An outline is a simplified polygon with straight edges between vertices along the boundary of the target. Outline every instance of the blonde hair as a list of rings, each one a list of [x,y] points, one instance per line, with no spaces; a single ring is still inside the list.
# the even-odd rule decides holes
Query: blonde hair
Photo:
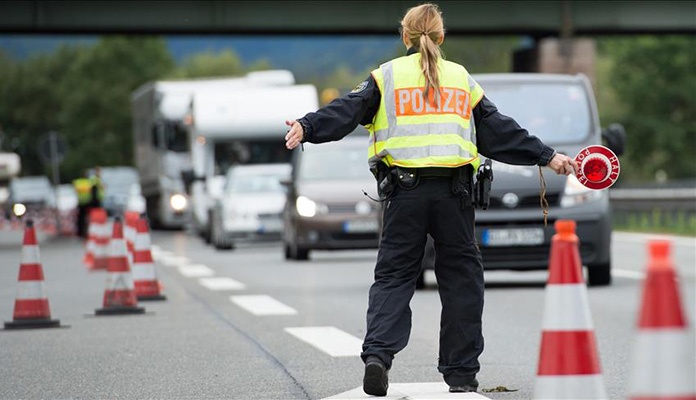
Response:
[[[436,4],[426,3],[409,9],[401,21],[402,32],[406,35],[412,46],[417,47],[421,56],[420,64],[425,80],[425,86],[423,96],[426,101],[431,90],[434,91],[434,97],[439,104],[440,90],[440,83],[438,71],[438,60],[443,56],[438,43],[441,43],[444,37],[445,30],[441,12]]]

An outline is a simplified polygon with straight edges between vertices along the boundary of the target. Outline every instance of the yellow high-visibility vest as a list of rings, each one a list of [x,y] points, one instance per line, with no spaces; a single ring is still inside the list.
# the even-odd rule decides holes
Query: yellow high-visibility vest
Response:
[[[370,144],[368,154],[368,161],[371,167],[380,161],[389,166],[398,166],[411,168],[432,167],[445,167],[454,168],[470,163],[476,171],[480,162],[476,145],[476,133],[471,111],[483,97],[484,91],[461,65],[440,59],[438,63],[440,86],[440,102],[435,101],[432,89],[427,102],[423,96],[425,80],[420,67],[420,54],[416,53],[389,61],[373,71],[372,75],[376,81],[381,93],[380,106],[372,123],[366,126],[370,134]]]
[[[72,183],[77,193],[78,199],[78,204],[83,205],[90,203],[92,198],[91,192],[92,184],[91,179],[87,178],[74,179]]]

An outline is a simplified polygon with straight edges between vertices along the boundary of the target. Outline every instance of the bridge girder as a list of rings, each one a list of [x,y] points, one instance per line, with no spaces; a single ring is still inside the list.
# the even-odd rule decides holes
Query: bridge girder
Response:
[[[399,21],[407,8],[420,3],[412,1],[389,1],[383,0],[361,1],[280,1],[276,0],[230,1],[183,0],[179,1],[68,0],[64,1],[40,0],[0,1],[0,32],[11,33],[167,34],[280,34],[284,35],[369,34],[396,34]],[[499,0],[437,1],[443,12],[447,33],[458,35],[489,35],[522,34],[538,37],[551,36],[650,33],[696,33],[696,2],[667,0],[621,1],[528,0],[524,1]]]

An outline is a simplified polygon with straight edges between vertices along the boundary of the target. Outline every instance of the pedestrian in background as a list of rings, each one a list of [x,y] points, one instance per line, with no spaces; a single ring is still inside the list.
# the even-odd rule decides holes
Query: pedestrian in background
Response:
[[[442,303],[438,367],[451,392],[476,392],[479,384],[476,377],[480,369],[479,357],[483,350],[482,317],[484,298],[483,266],[474,231],[473,175],[480,162],[478,154],[509,164],[547,166],[558,174],[571,174],[576,167],[575,161],[546,145],[510,118],[500,113],[463,66],[443,59],[440,48],[445,36],[442,14],[436,4],[423,4],[409,9],[401,22],[401,37],[407,50],[406,55],[383,64],[351,92],[297,120],[285,121],[290,128],[285,137],[287,149],[293,149],[303,142],[318,143],[340,140],[361,123],[369,130],[368,165],[382,187],[380,193],[384,200],[382,234],[369,299],[366,320],[367,326],[361,357],[365,364],[363,388],[368,395],[386,396],[388,386],[388,375],[394,356],[408,344],[411,326],[410,300],[414,294],[428,233],[434,238],[436,254],[434,270]]]

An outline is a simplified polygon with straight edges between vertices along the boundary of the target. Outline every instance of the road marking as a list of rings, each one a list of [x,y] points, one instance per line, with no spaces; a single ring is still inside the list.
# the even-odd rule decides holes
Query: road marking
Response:
[[[183,265],[178,267],[179,272],[183,275],[187,277],[207,277],[215,275],[214,270],[204,265],[198,264],[193,265]]]
[[[235,290],[242,290],[246,288],[244,284],[233,279],[228,277],[213,277],[211,278],[203,278],[199,279],[199,283],[205,287],[209,289],[214,291]]]
[[[183,266],[190,263],[190,261],[188,258],[181,256],[163,256],[161,260],[161,262],[165,265],[169,266],[178,267]]]
[[[355,356],[360,356],[362,349],[362,340],[343,331],[333,326],[325,327],[306,327],[284,328],[287,332],[334,357]]]
[[[390,400],[404,399],[415,400],[458,399],[469,399],[473,400],[490,399],[490,398],[477,393],[449,393],[449,386],[443,382],[425,382],[421,383],[390,383],[386,396],[379,399]],[[373,399],[375,398],[364,393],[362,386],[348,391],[322,400],[334,400]]]
[[[632,279],[637,279],[639,280],[644,278],[645,277],[645,273],[637,271],[618,269],[613,268],[611,272],[613,276]]]
[[[230,300],[237,305],[255,315],[263,316],[274,315],[292,315],[297,314],[296,310],[282,303],[267,295],[239,295],[235,296],[230,296]]]

